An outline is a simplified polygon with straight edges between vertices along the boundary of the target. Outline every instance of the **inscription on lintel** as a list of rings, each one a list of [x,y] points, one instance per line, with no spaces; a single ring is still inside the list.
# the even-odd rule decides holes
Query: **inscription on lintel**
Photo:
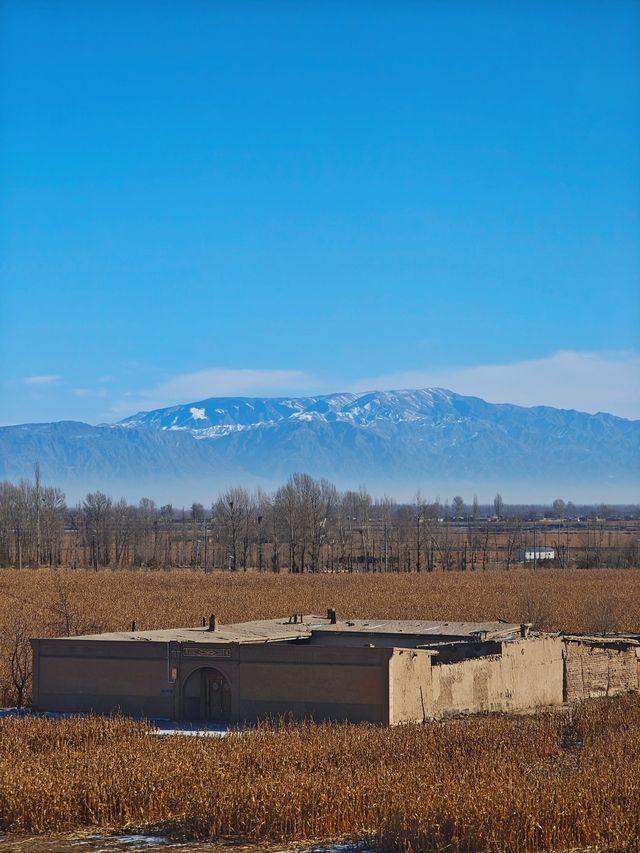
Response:
[[[183,656],[196,657],[213,657],[217,658],[224,657],[231,657],[231,649],[227,648],[187,648],[182,650]]]

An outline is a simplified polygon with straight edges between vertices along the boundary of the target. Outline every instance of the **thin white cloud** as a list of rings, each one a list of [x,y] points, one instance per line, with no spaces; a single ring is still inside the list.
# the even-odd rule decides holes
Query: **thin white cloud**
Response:
[[[58,375],[35,375],[24,378],[24,383],[28,385],[44,385],[56,383],[61,381],[62,377]]]
[[[110,415],[116,419],[139,411],[189,403],[216,396],[257,396],[304,395],[342,391],[394,390],[408,388],[443,387],[462,394],[480,397],[494,403],[511,403],[526,406],[544,405],[589,412],[602,411],[629,418],[640,418],[640,354],[636,352],[583,352],[564,350],[547,357],[508,364],[494,364],[442,369],[403,371],[354,380],[323,378],[298,370],[231,369],[215,368],[174,376],[148,390],[123,392],[114,404]],[[102,389],[82,389],[73,389],[78,397],[103,396]]]
[[[307,393],[315,381],[311,376],[303,371],[292,370],[240,369],[213,368],[172,377],[153,388],[134,394],[124,394],[125,399],[115,404],[114,414],[129,414],[138,409],[147,410],[190,402],[217,396],[249,396],[298,394]]]
[[[511,403],[526,406],[543,405],[589,412],[609,412],[626,418],[640,418],[640,354],[636,352],[583,352],[564,350],[545,358],[500,365],[484,365],[446,369],[406,371],[371,377],[350,383],[349,390],[356,391],[408,388],[443,387],[462,394],[480,397],[495,403]]]

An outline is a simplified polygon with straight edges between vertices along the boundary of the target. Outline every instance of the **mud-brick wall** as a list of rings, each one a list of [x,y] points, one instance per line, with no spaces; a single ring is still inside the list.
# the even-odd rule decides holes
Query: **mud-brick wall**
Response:
[[[449,664],[435,664],[432,668],[432,684],[433,716],[440,717],[459,712],[469,713],[506,711],[537,708],[561,703],[563,694],[563,672],[562,647],[559,639],[554,637],[544,637],[507,641],[501,643],[501,654]]]
[[[432,651],[411,649],[401,649],[395,648],[389,662],[389,723],[394,724],[406,722],[422,722],[433,717],[432,676]]]
[[[638,667],[635,647],[618,644],[599,644],[566,640],[564,644],[564,700],[569,702],[596,697],[616,695],[638,689]]]

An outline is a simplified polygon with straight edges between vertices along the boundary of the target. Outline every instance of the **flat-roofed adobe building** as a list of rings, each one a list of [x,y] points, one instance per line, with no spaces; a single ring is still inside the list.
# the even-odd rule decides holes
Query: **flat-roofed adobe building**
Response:
[[[325,617],[307,615],[221,626],[213,617],[208,627],[171,630],[122,632],[64,638],[32,640],[34,661],[33,706],[42,711],[111,713],[118,710],[129,715],[176,720],[206,720],[233,723],[283,715],[304,718],[366,721],[387,724],[430,719],[460,712],[520,710],[563,702],[563,644],[558,636],[531,636],[527,626],[497,622],[477,623],[373,620],[338,620],[331,609]]]

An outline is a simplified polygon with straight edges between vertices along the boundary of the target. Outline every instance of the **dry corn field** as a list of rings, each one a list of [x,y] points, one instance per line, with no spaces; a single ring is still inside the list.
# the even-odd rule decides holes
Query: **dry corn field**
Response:
[[[640,630],[640,572],[636,570],[520,570],[514,571],[383,574],[311,574],[297,575],[249,572],[143,571],[2,570],[0,576],[0,677],[3,704],[16,704],[16,694],[8,664],[18,644],[26,655],[29,636],[60,636],[111,630],[129,630],[134,622],[139,630],[200,624],[203,617],[215,612],[223,623],[271,617],[297,612],[322,613],[334,605],[342,617],[401,618],[526,621],[541,629],[575,631]],[[24,699],[28,699],[30,684],[26,682]]]
[[[640,827],[640,697],[629,696],[536,716],[484,717],[392,729],[342,725],[265,726],[223,739],[150,736],[147,725],[126,720],[17,718],[0,719],[0,831],[51,834],[86,829],[151,829],[193,839],[239,836],[255,843],[350,836],[390,850],[505,851],[636,848]],[[607,570],[577,571],[551,570],[477,573],[300,575],[174,571],[119,571],[7,570],[0,573],[0,622],[5,645],[1,661],[5,703],[13,700],[9,660],[18,639],[28,637],[130,628],[133,620],[140,629],[197,624],[212,611],[227,622],[298,612],[322,612],[332,604],[346,617],[527,620],[549,630],[640,630],[640,572]]]
[[[409,851],[449,851],[628,850],[635,849],[640,833],[640,698],[632,695],[612,700],[595,700],[573,709],[523,717],[484,717],[387,729],[364,725],[297,725],[267,726],[225,738],[152,737],[145,724],[115,719],[4,719],[0,724],[0,827],[7,832],[46,833],[94,828],[154,829],[178,838],[211,839],[232,836],[256,842],[347,837],[362,839],[381,849]]]

